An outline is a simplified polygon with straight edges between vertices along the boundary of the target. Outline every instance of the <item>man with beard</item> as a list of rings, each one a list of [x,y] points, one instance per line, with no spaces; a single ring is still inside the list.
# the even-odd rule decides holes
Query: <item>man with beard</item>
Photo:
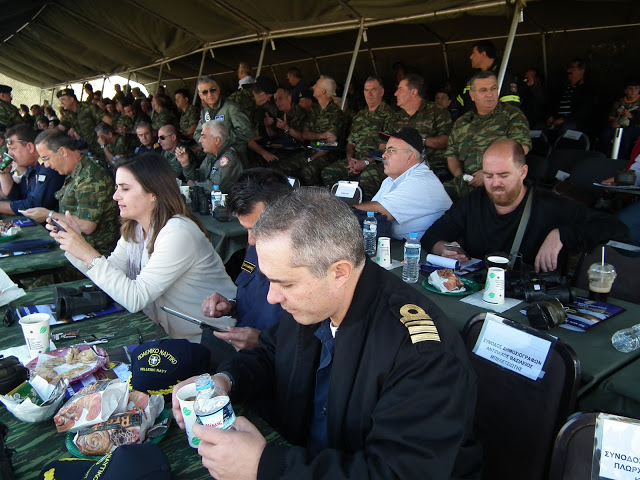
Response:
[[[467,260],[468,256],[445,247],[445,244],[459,244],[470,257],[482,258],[488,253],[498,251],[510,253],[527,200],[531,197],[531,212],[519,251],[522,255],[524,263],[535,266],[536,271],[552,271],[558,268],[559,253],[587,251],[611,239],[626,240],[630,234],[627,227],[610,215],[592,210],[576,202],[556,195],[549,191],[531,186],[524,182],[528,170],[523,147],[513,140],[501,139],[490,145],[484,153],[482,167],[484,188],[475,190],[455,203],[449,210],[428,229],[422,239],[423,248],[428,252],[461,260]]]

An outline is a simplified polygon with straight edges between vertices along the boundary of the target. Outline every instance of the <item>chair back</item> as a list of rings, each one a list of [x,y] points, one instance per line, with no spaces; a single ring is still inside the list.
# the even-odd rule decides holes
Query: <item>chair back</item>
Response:
[[[344,181],[339,181],[332,186],[331,190],[331,194],[337,198],[344,202],[348,205],[353,205],[362,203],[363,194],[361,188],[358,184],[358,182]],[[337,190],[341,183],[352,185],[354,188],[352,197],[347,197],[340,195],[341,196],[336,195]]]
[[[544,157],[548,157],[551,152],[552,148],[549,140],[545,133],[541,130],[531,130],[532,147],[529,153],[539,156]]]
[[[562,428],[558,434],[554,446],[549,474],[549,480],[591,480],[595,427],[598,412],[594,413],[582,413],[572,417]]]
[[[554,150],[570,149],[590,150],[590,141],[587,135],[583,132],[567,129],[556,141],[554,145]]]
[[[504,319],[503,324],[549,341],[551,345],[541,378],[533,380],[498,365],[477,355],[473,351],[483,326],[486,314],[482,313],[471,318],[464,327],[462,334],[471,362],[478,379],[478,394],[474,428],[475,437],[483,444],[483,478],[489,480],[515,478],[522,480],[541,480],[546,478],[553,444],[556,435],[574,408],[580,376],[580,364],[571,348],[555,337]]]

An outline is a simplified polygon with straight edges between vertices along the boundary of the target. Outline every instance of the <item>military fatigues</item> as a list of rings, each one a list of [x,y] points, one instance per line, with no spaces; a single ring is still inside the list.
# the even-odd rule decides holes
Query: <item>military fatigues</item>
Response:
[[[108,255],[113,250],[120,235],[119,228],[119,211],[116,203],[112,198],[115,190],[113,179],[106,169],[85,155],[82,155],[78,163],[71,174],[67,176],[62,187],[55,195],[59,202],[59,212],[63,214],[68,210],[75,216],[83,220],[88,220],[98,223],[93,233],[85,236],[86,240],[103,255]]]
[[[13,126],[24,122],[19,113],[19,109],[13,105],[2,100],[0,100],[0,125],[4,126],[6,130],[7,129]]]
[[[181,164],[177,158],[175,154],[175,148],[173,152],[166,150],[162,151],[162,156],[168,161],[177,178],[184,179],[183,168]],[[196,156],[191,149],[185,147],[185,151],[189,157],[190,166],[193,165],[195,169],[199,164],[199,162]]]
[[[116,142],[112,145],[107,146],[111,152],[115,156],[124,156],[132,154],[134,152],[136,144],[136,139],[128,135],[124,136],[122,135],[116,134]]]
[[[135,135],[134,126],[139,122],[146,122],[150,124],[152,123],[148,115],[143,112],[139,112],[135,119],[130,119],[132,118],[127,115],[122,114],[118,120],[117,127],[118,129],[122,126],[126,127],[127,131],[133,135]]]
[[[286,175],[291,176],[295,176],[303,165],[307,158],[300,155],[300,150],[294,150],[276,149],[272,151],[280,160],[269,163],[269,167],[282,171]],[[293,102],[288,113],[278,111],[277,118],[284,119],[285,114],[289,128],[301,132],[303,131],[308,120],[308,111]],[[283,130],[276,127],[274,122],[273,128],[276,132],[276,137],[285,137],[289,134]]]
[[[448,110],[441,105],[423,100],[418,110],[413,116],[409,116],[405,110],[401,109],[385,124],[384,132],[390,134],[396,133],[405,127],[411,127],[417,130],[420,135],[424,138],[450,134],[452,126],[451,116]],[[427,164],[435,173],[435,171],[447,168],[446,158],[444,154],[444,150],[439,150],[429,147],[425,147]]]
[[[514,76],[507,71],[504,78],[500,91],[499,98],[500,102],[510,104],[519,108],[521,101],[518,90],[517,82]],[[457,96],[456,100],[460,113],[463,114],[474,109],[475,105],[469,94],[470,88],[468,81],[467,84],[461,93]],[[499,65],[495,64],[491,69],[498,77],[499,71]]]
[[[499,102],[493,112],[484,116],[478,114],[475,109],[462,115],[455,123],[449,139],[447,148],[445,153],[446,157],[455,157],[463,163],[464,173],[472,174],[482,169],[482,157],[487,147],[497,140],[508,138],[530,148],[532,144],[530,134],[529,123],[522,111],[517,107]],[[474,189],[464,182],[461,175],[446,183],[448,193],[455,193],[460,196],[470,193]]]
[[[82,102],[76,102],[76,111],[68,111],[61,121],[61,125],[68,129],[73,128],[78,135],[86,142],[90,151],[96,155],[101,155],[101,150],[100,145],[97,140],[97,135],[94,128],[100,123],[106,114],[96,105]]]
[[[185,137],[192,125],[197,125],[200,117],[200,112],[198,108],[194,105],[189,104],[181,115],[179,120],[179,124],[180,132]]]
[[[183,175],[186,180],[194,180],[197,186],[201,186],[210,192],[213,190],[213,185],[219,185],[220,189],[222,193],[229,193],[231,188],[244,169],[243,168],[238,154],[233,146],[228,142],[220,148],[219,155],[208,154],[198,168],[194,163],[190,163],[189,167],[183,168]]]
[[[200,119],[194,135],[194,140],[199,141],[204,123],[210,120],[215,120],[223,122],[229,131],[229,139],[230,143],[235,149],[243,165],[246,165],[247,159],[247,144],[254,136],[249,119],[239,106],[235,103],[221,97],[216,105],[213,109],[205,105],[202,109]]]
[[[152,125],[153,130],[158,131],[162,127],[166,125],[173,125],[176,129],[179,128],[179,120],[169,108],[165,108],[162,112],[153,114]]]
[[[363,160],[369,157],[369,151],[378,149],[380,142],[378,135],[383,130],[386,123],[396,112],[383,101],[373,113],[367,108],[363,109],[354,116],[350,133],[347,141],[355,145],[355,159]],[[340,180],[358,180],[363,193],[363,200],[370,200],[377,192],[385,176],[382,162],[372,160],[359,175],[354,175],[348,172],[348,159],[333,163],[322,170],[322,181],[325,186],[331,186]]]
[[[341,108],[331,100],[323,110],[319,104],[315,104],[310,110],[306,127],[309,131],[317,133],[328,132],[334,134],[337,138],[339,143],[343,143],[346,132],[346,118]],[[334,152],[326,152],[326,154],[318,157],[309,162],[306,160],[313,155],[314,150],[299,154],[295,157],[300,167],[297,176],[304,185],[321,185],[321,170],[337,160],[339,154]]]

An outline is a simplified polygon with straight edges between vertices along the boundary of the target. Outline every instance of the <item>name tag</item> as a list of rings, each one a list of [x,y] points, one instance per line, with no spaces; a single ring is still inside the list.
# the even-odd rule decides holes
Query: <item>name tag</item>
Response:
[[[599,462],[594,460],[598,457],[594,457],[592,478],[604,478],[618,480],[635,480],[640,472],[640,425],[637,420],[608,414],[600,413],[597,418],[596,423],[595,444],[600,451]]]
[[[37,182],[41,183],[45,181],[47,177],[46,175],[38,175],[37,180]]]
[[[223,115],[216,115],[214,119],[216,121],[224,121],[225,116]]]
[[[349,198],[354,198],[356,193],[357,185],[358,187],[358,182],[353,182],[339,181],[335,194],[336,197]]]
[[[484,324],[473,350],[475,354],[516,373],[536,381],[544,375],[542,369],[546,361],[551,344],[549,340],[543,339],[526,332],[502,323],[502,318],[492,313],[487,313]]]

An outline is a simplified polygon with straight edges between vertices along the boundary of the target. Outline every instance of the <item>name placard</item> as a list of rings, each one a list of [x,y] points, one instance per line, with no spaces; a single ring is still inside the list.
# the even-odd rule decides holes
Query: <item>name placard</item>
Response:
[[[358,182],[350,182],[340,181],[336,190],[335,195],[336,197],[349,198],[354,198],[356,190],[358,186]]]
[[[597,479],[626,480],[635,480],[640,478],[640,421],[606,414],[599,414],[596,424],[596,438],[594,460],[598,458],[597,449],[600,448],[599,465],[594,461],[594,467],[592,471],[592,478]]]
[[[507,369],[531,379],[536,380],[544,375],[543,368],[551,345],[550,341],[536,336],[502,323],[502,318],[492,313],[487,313],[482,330],[473,349],[475,354]]]

